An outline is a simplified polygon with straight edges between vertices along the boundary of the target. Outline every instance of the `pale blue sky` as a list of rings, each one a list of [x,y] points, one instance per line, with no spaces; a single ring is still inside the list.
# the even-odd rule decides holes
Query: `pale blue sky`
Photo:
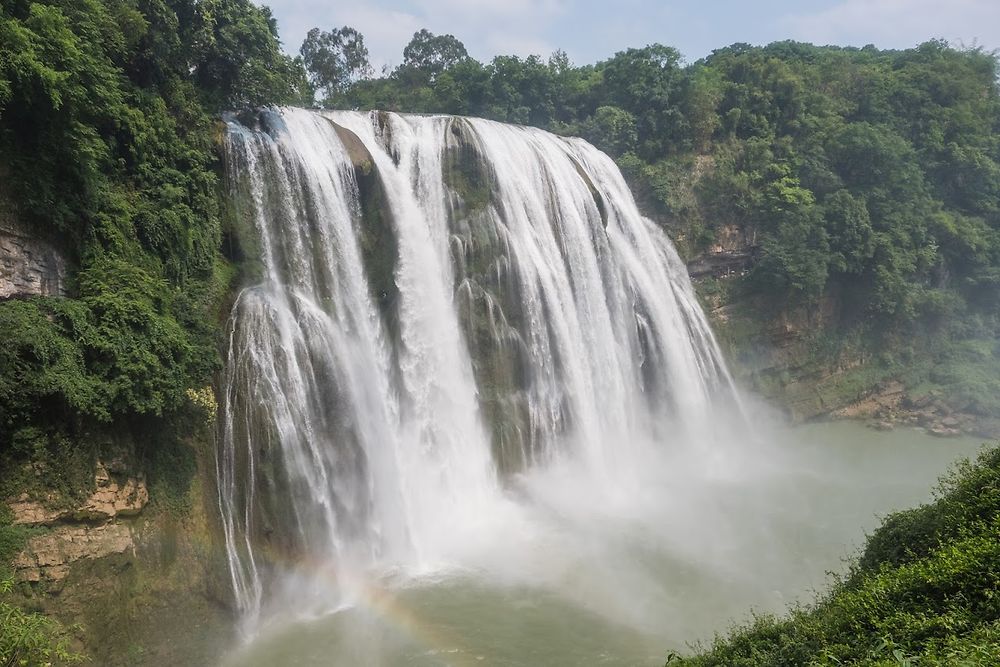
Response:
[[[862,46],[871,42],[881,48],[906,48],[931,38],[943,38],[955,44],[980,45],[990,50],[1000,47],[1000,0],[700,0],[612,0],[604,2],[581,0],[265,0],[277,17],[285,50],[294,55],[310,27],[329,29],[349,24],[363,33],[375,67],[399,64],[403,48],[417,29],[426,28],[437,34],[450,33],[462,40],[472,56],[485,62],[497,54],[547,55],[561,47],[575,64],[593,63],[627,47],[659,42],[678,48],[689,63],[708,54],[714,49],[737,42],[763,44],[787,38],[816,43]]]

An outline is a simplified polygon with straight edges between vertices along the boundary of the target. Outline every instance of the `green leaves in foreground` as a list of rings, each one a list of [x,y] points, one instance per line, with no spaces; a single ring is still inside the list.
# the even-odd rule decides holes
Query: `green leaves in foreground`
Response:
[[[837,665],[1000,665],[1000,449],[993,449],[973,464],[962,465],[943,483],[935,503],[890,516],[869,539],[865,551],[848,576],[836,582],[831,591],[812,607],[795,609],[787,619],[762,616],[715,642],[709,651],[689,659],[671,658],[670,664],[698,666]]]
[[[63,664],[81,662],[83,657],[69,650],[68,640],[62,627],[55,621],[41,614],[28,612],[10,604],[6,599],[12,592],[14,585],[10,570],[11,560],[23,547],[32,529],[12,524],[12,514],[5,504],[0,504],[0,667],[34,667],[38,665],[48,665],[57,660]]]
[[[58,623],[42,614],[24,611],[3,601],[2,597],[11,591],[14,582],[9,579],[0,581],[0,665],[7,667],[39,667],[49,665],[56,661],[61,664],[80,663],[85,657],[70,650],[69,641],[64,635],[64,631]]]

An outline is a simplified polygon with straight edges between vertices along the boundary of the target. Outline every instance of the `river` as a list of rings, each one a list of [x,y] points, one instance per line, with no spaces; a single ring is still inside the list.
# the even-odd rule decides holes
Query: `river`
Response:
[[[254,639],[234,650],[223,664],[235,666],[312,665],[660,665],[670,651],[689,652],[694,641],[707,640],[756,612],[781,612],[796,601],[808,601],[829,582],[828,571],[844,572],[845,563],[886,513],[929,501],[936,481],[958,457],[974,456],[982,444],[974,438],[938,439],[908,428],[882,433],[848,421],[769,429],[771,436],[727,452],[723,465],[666,461],[656,473],[662,483],[635,490],[635,498],[614,504],[603,498],[581,505],[577,491],[563,481],[565,499],[576,498],[576,507],[565,506],[558,494],[535,491],[532,483],[554,485],[551,478],[524,481],[521,488],[509,490],[537,530],[496,536],[481,567],[438,570],[424,577],[385,571],[359,585],[356,602],[336,612],[264,626]]]

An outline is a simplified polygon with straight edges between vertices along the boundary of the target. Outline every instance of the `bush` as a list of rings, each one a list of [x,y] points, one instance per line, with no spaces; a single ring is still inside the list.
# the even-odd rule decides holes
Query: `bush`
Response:
[[[2,597],[10,593],[13,586],[12,579],[0,580],[0,665],[15,667],[42,667],[50,665],[55,661],[64,664],[84,662],[84,656],[70,650],[70,644],[63,628],[56,622],[39,613],[27,612],[4,601]]]
[[[692,665],[924,665],[994,665],[1000,653],[1000,502],[1000,448],[982,454],[977,463],[963,463],[941,483],[936,502],[890,516],[868,540],[866,548],[847,576],[836,581],[830,592],[811,607],[794,609],[788,618],[762,617],[718,639],[708,651],[691,658],[671,660],[671,664]]]

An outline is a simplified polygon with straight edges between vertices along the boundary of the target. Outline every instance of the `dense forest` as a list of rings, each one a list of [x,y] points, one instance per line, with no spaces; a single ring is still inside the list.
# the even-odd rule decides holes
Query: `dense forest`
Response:
[[[843,305],[834,326],[839,345],[863,345],[888,364],[904,363],[926,349],[973,369],[955,378],[971,410],[1000,411],[1000,380],[988,370],[996,363],[1000,300],[1000,95],[997,57],[980,49],[957,49],[937,40],[903,51],[826,47],[784,41],[763,47],[736,44],[688,65],[673,47],[658,45],[629,49],[596,64],[576,66],[560,51],[548,58],[501,56],[480,64],[454,36],[418,32],[404,49],[402,65],[374,77],[362,35],[350,28],[311,31],[294,59],[283,53],[270,11],[243,0],[0,0],[0,196],[30,232],[55,244],[72,262],[69,298],[0,299],[0,469],[0,497],[34,485],[70,497],[83,491],[103,433],[136,432],[155,488],[158,459],[172,470],[186,465],[168,443],[185,428],[183,416],[219,367],[221,323],[237,267],[224,253],[227,224],[220,172],[221,114],[275,103],[474,115],[584,137],[616,159],[647,213],[666,226],[688,259],[708,249],[725,227],[737,226],[750,241],[752,267],[720,289],[765,300],[775,307],[814,304],[834,293]],[[19,538],[0,519],[0,556],[8,558]],[[769,624],[753,633],[785,631]]]
[[[0,18],[0,161],[4,194],[13,202],[19,222],[63,251],[73,265],[69,298],[14,299],[0,302],[0,325],[5,343],[0,351],[0,453],[6,470],[17,460],[28,456],[52,464],[39,468],[49,489],[72,488],[65,477],[84,465],[62,465],[78,456],[95,431],[111,423],[126,429],[130,420],[163,418],[187,403],[186,391],[205,386],[218,365],[218,313],[231,274],[220,252],[222,231],[217,151],[221,111],[289,100],[296,70],[279,49],[275,25],[268,12],[242,0],[211,2],[105,2],[91,0],[48,3],[4,1]]]

